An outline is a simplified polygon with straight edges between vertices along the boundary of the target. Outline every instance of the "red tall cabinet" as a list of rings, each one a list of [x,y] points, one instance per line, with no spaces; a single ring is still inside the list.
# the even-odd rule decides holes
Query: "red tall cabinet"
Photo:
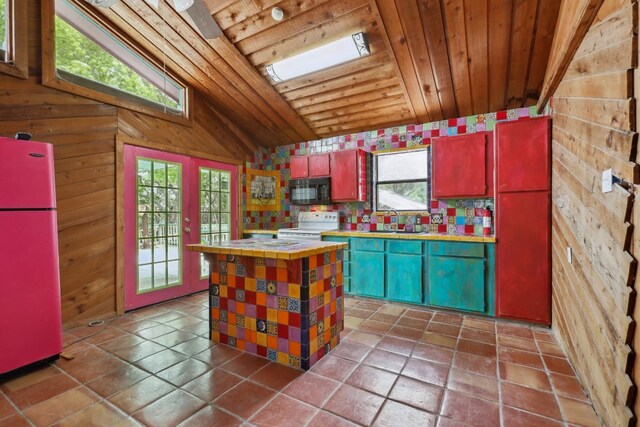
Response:
[[[551,294],[550,197],[551,183],[550,160],[550,118],[543,117],[500,123],[496,125],[496,229],[496,291],[498,316],[529,321],[549,325],[551,320]]]

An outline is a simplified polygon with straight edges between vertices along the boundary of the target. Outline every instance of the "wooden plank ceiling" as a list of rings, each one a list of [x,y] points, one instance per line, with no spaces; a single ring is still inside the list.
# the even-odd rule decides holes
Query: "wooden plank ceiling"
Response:
[[[560,3],[555,0],[202,0],[223,32],[223,37],[205,41],[186,13],[178,13],[164,0],[157,11],[142,0],[122,0],[109,9],[98,10],[130,39],[157,58],[166,58],[166,67],[203,94],[222,116],[237,124],[244,134],[262,146],[274,146],[402,124],[420,123],[531,105],[538,100],[546,69]],[[264,70],[266,65],[358,31],[367,33],[371,56],[274,85]],[[284,11],[284,20],[277,22],[271,18],[271,8],[278,6]]]

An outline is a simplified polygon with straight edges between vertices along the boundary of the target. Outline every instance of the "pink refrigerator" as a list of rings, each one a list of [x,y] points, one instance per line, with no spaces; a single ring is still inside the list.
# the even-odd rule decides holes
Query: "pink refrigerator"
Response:
[[[0,374],[39,361],[58,356],[62,349],[61,310],[56,205],[53,160],[53,148],[51,144],[5,138],[0,137]]]

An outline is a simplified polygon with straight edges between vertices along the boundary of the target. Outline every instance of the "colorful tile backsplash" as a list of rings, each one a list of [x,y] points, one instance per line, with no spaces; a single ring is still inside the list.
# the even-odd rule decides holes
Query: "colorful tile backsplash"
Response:
[[[393,149],[430,146],[431,138],[464,134],[494,130],[496,122],[539,116],[535,106],[521,108],[415,125],[408,125],[344,135],[272,148],[258,150],[254,155],[253,161],[245,163],[244,172],[247,168],[280,171],[280,196],[282,209],[278,211],[246,211],[246,174],[243,174],[243,207],[245,214],[244,229],[273,229],[291,227],[296,224],[298,212],[309,210],[341,211],[341,228],[345,230],[359,230],[366,231],[384,229],[386,220],[373,213],[371,202],[357,203],[344,203],[311,207],[291,205],[289,201],[288,182],[290,178],[290,156],[323,153],[348,149],[360,148],[370,152]],[[443,233],[484,235],[486,231],[482,223],[487,208],[493,211],[494,199],[432,201],[430,210],[423,215],[423,228],[428,226],[430,231]],[[402,229],[408,217],[400,214],[397,220],[397,227]],[[409,221],[413,220],[414,216],[409,216]]]

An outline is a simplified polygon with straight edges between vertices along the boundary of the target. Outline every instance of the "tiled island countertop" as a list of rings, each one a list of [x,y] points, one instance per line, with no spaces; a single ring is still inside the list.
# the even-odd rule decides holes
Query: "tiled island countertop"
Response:
[[[344,326],[343,291],[343,249],[347,244],[330,242],[272,240],[256,238],[231,241],[213,245],[189,245],[189,250],[202,252],[209,263],[210,322],[211,338],[214,342],[226,344],[282,364],[307,370],[338,344]]]

